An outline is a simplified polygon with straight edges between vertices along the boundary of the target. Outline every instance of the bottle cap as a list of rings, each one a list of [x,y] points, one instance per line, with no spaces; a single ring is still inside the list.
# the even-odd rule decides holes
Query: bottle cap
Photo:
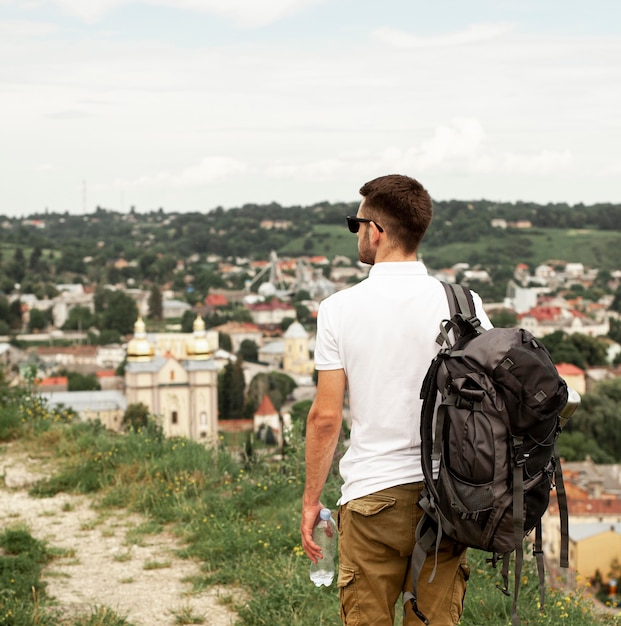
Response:
[[[579,393],[572,388],[568,386],[568,399],[566,404],[564,408],[560,411],[559,416],[559,423],[562,429],[567,423],[569,419],[574,413],[581,402],[581,398]]]
[[[327,508],[323,508],[320,512],[320,519],[326,521],[330,519],[331,517],[331,510]]]

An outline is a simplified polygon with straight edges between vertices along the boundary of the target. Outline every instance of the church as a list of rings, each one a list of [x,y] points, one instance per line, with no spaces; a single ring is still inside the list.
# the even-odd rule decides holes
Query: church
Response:
[[[218,345],[217,333],[206,333],[204,320],[198,315],[194,322],[192,335],[175,334],[163,353],[161,344],[157,346],[147,337],[145,322],[139,317],[134,326],[134,336],[127,345],[127,360],[125,370],[125,394],[128,405],[142,403],[157,417],[166,437],[184,437],[210,444],[217,440],[218,419],[217,412],[217,382],[218,368],[213,357]],[[159,336],[158,342],[166,341],[164,337]]]

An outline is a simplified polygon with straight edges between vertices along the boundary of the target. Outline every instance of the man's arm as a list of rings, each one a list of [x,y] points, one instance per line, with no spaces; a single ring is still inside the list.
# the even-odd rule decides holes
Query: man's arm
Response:
[[[305,457],[306,463],[306,477],[302,508],[301,534],[303,548],[310,559],[315,562],[322,557],[321,550],[312,540],[312,532],[322,506],[320,498],[328,476],[342,425],[342,409],[346,383],[346,377],[343,369],[319,371],[316,396],[308,415],[306,431]]]

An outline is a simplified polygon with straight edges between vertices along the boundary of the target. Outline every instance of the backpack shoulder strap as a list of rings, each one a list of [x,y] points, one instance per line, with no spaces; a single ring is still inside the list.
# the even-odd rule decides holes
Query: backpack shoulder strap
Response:
[[[442,281],[441,281],[447,294],[451,316],[455,315],[457,313],[471,317],[476,316],[476,312],[473,297],[471,291],[467,288],[461,285],[456,285]]]
[[[467,288],[461,285],[448,283],[444,281],[440,281],[445,289],[449,306],[450,316],[450,320],[441,325],[439,334],[435,341],[441,346],[451,345],[451,340],[448,334],[450,330],[459,328],[460,335],[468,335],[474,331],[480,332],[482,330],[480,321],[477,316],[472,292]]]

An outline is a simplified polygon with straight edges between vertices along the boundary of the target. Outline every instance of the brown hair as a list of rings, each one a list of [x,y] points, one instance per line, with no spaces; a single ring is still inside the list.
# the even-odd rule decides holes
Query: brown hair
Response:
[[[385,229],[396,245],[403,249],[407,253],[412,253],[416,251],[431,221],[433,212],[431,197],[425,188],[415,179],[402,175],[393,174],[380,177],[366,183],[360,188],[360,193],[365,199],[364,205],[366,216],[377,221]]]

